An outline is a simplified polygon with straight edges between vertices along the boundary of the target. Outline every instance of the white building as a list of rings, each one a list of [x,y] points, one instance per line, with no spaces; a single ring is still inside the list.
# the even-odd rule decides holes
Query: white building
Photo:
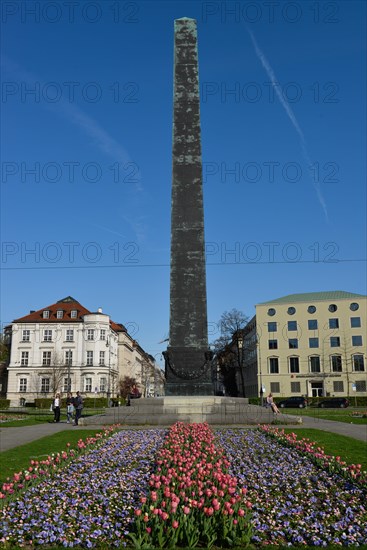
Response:
[[[77,301],[69,296],[53,304],[15,320],[11,325],[6,328],[6,333],[11,342],[10,359],[8,371],[7,397],[11,402],[11,406],[17,406],[26,402],[31,402],[40,397],[52,397],[57,391],[64,394],[70,389],[74,393],[79,389],[85,396],[104,395],[111,395],[118,376],[118,333],[124,329],[115,323],[100,309],[96,312],[89,311]]]

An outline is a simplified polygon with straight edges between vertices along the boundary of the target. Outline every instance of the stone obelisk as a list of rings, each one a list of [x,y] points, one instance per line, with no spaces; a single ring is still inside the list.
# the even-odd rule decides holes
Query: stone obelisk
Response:
[[[211,372],[211,354],[208,348],[206,282],[202,172],[199,83],[198,66],[197,30],[196,20],[188,18],[175,19],[174,30],[175,43],[174,50],[174,101],[173,124],[173,162],[171,220],[170,316],[169,346],[165,353],[166,381],[166,395],[179,395],[188,396],[213,395],[213,388]]]

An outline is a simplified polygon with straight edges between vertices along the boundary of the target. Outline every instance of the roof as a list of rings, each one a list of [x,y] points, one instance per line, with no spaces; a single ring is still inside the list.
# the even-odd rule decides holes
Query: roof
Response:
[[[333,291],[329,291],[317,292],[306,293],[292,294],[272,300],[263,302],[256,305],[289,303],[292,302],[294,303],[299,302],[312,302],[330,300],[352,299],[356,300],[362,298],[366,298],[365,295],[353,293],[337,290]]]
[[[92,312],[79,303],[77,300],[70,296],[69,296],[55,303],[31,313],[23,317],[14,320],[13,322],[20,323],[27,323],[31,322],[36,323],[42,323],[49,324],[54,322],[57,323],[76,323],[83,322],[84,315],[91,314]],[[126,328],[122,324],[118,324],[111,320],[110,321],[110,326],[113,331],[118,332],[126,332]],[[57,318],[57,311],[63,310],[64,314],[62,318]],[[76,309],[77,313],[77,318],[71,318],[71,311]],[[48,318],[43,318],[43,313],[46,309],[50,312]]]

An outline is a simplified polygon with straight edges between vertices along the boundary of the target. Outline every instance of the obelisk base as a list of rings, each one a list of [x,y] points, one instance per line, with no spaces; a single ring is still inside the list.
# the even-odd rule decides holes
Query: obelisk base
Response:
[[[170,396],[214,396],[214,389],[212,371],[212,352],[206,349],[170,347],[164,352],[165,362],[165,375],[166,379],[165,390],[165,395]]]

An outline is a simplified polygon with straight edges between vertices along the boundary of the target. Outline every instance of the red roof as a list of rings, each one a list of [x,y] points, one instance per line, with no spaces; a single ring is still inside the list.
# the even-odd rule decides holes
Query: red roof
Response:
[[[91,311],[87,309],[76,300],[70,296],[69,296],[53,304],[31,313],[23,317],[14,320],[13,322],[17,322],[21,323],[25,322],[44,323],[48,324],[51,323],[70,323],[74,322],[76,323],[83,322],[83,316],[92,313]],[[122,324],[118,324],[111,320],[110,321],[110,326],[113,331],[118,332],[126,332],[126,328]],[[63,318],[57,318],[57,311],[61,310],[63,311]],[[71,317],[71,310],[77,310],[77,317]],[[47,310],[49,313],[48,319],[43,317],[43,312]]]

